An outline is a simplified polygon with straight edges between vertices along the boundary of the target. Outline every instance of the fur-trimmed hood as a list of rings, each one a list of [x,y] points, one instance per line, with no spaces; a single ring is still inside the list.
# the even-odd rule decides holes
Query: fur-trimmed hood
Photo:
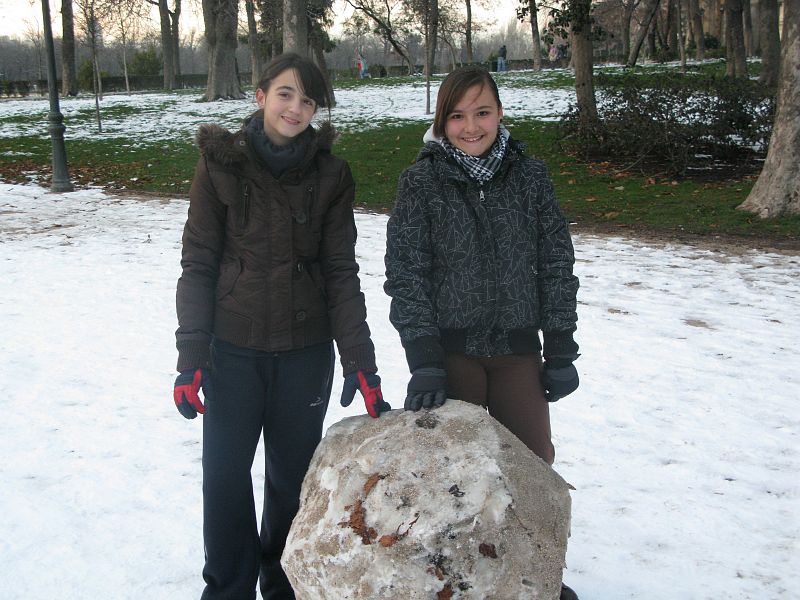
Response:
[[[245,131],[248,123],[254,118],[263,119],[263,110],[258,110],[244,120],[243,127],[239,131],[234,132],[215,124],[204,124],[200,126],[196,135],[196,142],[202,154],[213,161],[228,166],[247,161],[249,157]],[[323,121],[317,127],[309,126],[313,133],[313,137],[309,145],[309,151],[312,155],[318,151],[330,152],[338,135],[333,125],[328,121]]]

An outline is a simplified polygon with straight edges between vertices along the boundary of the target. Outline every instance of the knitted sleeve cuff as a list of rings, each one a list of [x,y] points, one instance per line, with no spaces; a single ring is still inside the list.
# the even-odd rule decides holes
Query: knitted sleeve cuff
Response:
[[[432,366],[444,368],[444,351],[438,338],[433,336],[425,336],[408,342],[403,343],[408,364],[411,371],[424,366]]]
[[[179,371],[193,370],[199,368],[211,369],[211,362],[210,343],[191,340],[177,343],[178,354],[177,369]]]
[[[543,332],[543,355],[545,360],[560,359],[567,359],[570,363],[578,357],[579,345],[573,340],[573,335],[574,331],[556,331],[554,332]]]
[[[362,344],[351,348],[339,350],[341,363],[344,375],[357,371],[376,372],[377,370],[374,347],[373,343],[370,340],[368,343]]]

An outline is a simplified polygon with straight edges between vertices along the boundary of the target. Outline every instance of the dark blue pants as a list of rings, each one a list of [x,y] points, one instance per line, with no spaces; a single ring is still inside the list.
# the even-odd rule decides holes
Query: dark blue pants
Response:
[[[301,484],[320,438],[331,390],[334,356],[331,342],[295,351],[275,353],[260,353],[215,342],[212,372],[214,395],[203,418],[203,481],[205,564],[203,575],[206,584],[202,600],[253,600],[255,596],[258,578],[264,600],[292,600],[295,596],[279,562],[292,520],[298,509]],[[257,527],[251,472],[255,452],[262,432],[265,446],[265,484],[260,536]]]

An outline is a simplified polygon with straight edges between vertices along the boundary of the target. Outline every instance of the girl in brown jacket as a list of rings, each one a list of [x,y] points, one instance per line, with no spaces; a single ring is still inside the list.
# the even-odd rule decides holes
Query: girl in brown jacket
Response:
[[[205,562],[203,599],[230,598],[255,599],[257,579],[264,599],[287,600],[295,596],[279,562],[292,519],[298,510],[300,486],[319,440],[331,390],[334,357],[332,339],[336,340],[345,377],[341,403],[348,406],[359,388],[371,417],[390,409],[382,397],[354,250],[356,235],[353,213],[354,183],[348,164],[330,153],[334,132],[327,122],[317,129],[309,125],[318,108],[331,105],[321,72],[312,62],[293,53],[276,57],[265,69],[255,94],[259,108],[235,134],[215,125],[201,127],[197,138],[201,153],[190,192],[190,205],[183,237],[182,272],[177,289],[178,329],[175,336],[179,355],[173,400],[187,419],[203,413],[203,481]],[[257,528],[250,470],[260,435],[265,445],[265,484],[260,537]],[[205,405],[198,396],[202,387]]]

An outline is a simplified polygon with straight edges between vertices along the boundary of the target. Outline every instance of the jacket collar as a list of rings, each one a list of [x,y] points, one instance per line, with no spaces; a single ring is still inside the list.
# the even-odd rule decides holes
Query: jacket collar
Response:
[[[242,166],[248,162],[254,162],[254,155],[252,149],[248,145],[245,129],[248,123],[254,118],[263,118],[263,112],[259,110],[245,119],[242,127],[239,131],[234,132],[215,124],[205,124],[200,126],[196,135],[196,142],[202,154],[212,160],[226,166]],[[335,129],[330,122],[324,121],[317,127],[308,126],[312,130],[313,136],[308,145],[306,155],[297,168],[288,171],[303,170],[319,151],[329,153],[337,136]]]

